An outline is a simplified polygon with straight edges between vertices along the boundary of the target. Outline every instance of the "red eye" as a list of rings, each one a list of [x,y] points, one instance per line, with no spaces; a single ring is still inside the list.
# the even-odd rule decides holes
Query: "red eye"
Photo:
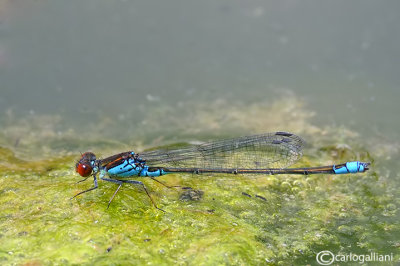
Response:
[[[76,172],[77,172],[83,177],[85,177],[89,176],[92,172],[93,168],[92,169],[91,165],[83,163],[78,163],[76,166]]]

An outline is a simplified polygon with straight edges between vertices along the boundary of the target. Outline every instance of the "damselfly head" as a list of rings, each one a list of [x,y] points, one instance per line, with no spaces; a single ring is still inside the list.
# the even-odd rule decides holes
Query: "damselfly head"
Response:
[[[96,159],[96,156],[91,152],[87,152],[83,153],[81,158],[76,164],[76,172],[77,172],[83,177],[85,177],[90,176],[93,170],[93,165]]]

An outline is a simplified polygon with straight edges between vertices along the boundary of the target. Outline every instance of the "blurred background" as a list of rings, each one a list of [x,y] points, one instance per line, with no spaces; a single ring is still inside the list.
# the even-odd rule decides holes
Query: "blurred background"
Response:
[[[0,28],[0,123],[8,141],[23,143],[31,131],[4,131],[7,126],[23,119],[24,123],[53,127],[54,133],[106,138],[128,142],[141,135],[151,135],[146,142],[158,136],[182,136],[185,130],[192,129],[187,135],[195,138],[195,133],[203,132],[207,135],[241,135],[266,130],[286,130],[287,123],[268,126],[269,121],[264,121],[265,128],[232,130],[235,119],[223,120],[233,112],[240,112],[250,119],[262,119],[266,111],[255,114],[248,110],[255,105],[282,105],[281,110],[299,103],[310,113],[312,124],[319,125],[345,126],[366,135],[380,135],[396,139],[400,124],[395,122],[400,108],[397,102],[400,95],[399,55],[400,37],[398,28],[400,4],[396,1],[388,1],[383,4],[376,1],[280,1],[276,2],[256,1],[74,1],[2,1]],[[209,105],[212,110],[202,124],[196,117],[199,109],[206,111]],[[299,133],[304,129],[288,126]],[[289,113],[300,112],[294,108]],[[100,129],[94,126],[103,123]],[[276,115],[279,120],[279,107]]]
[[[400,95],[400,1],[346,0],[325,1],[301,0],[274,1],[204,0],[199,1],[157,0],[139,1],[123,0],[47,1],[0,0],[0,206],[0,263],[34,265],[99,263],[104,264],[175,264],[240,265],[253,264],[312,265],[318,251],[391,254],[399,261],[400,217],[399,131]],[[75,184],[79,179],[73,168],[80,152],[93,151],[100,158],[128,150],[140,151],[176,142],[191,143],[275,131],[288,131],[302,136],[308,143],[298,167],[325,165],[353,160],[372,161],[371,170],[364,174],[338,176],[249,176],[169,175],[161,177],[167,184],[193,187],[205,192],[201,201],[181,202],[179,193],[151,183],[147,184],[154,199],[168,213],[162,214],[152,208],[146,195],[134,187],[124,187],[107,211],[106,206],[115,188],[112,184],[100,183],[97,190],[69,201],[71,196],[92,186],[91,181]]]

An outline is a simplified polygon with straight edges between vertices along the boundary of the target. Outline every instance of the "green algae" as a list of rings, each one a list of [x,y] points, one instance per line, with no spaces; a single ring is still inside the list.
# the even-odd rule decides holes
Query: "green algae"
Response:
[[[197,126],[186,128],[188,123],[177,122],[172,109],[150,113],[143,118],[150,134],[138,133],[134,147],[141,149],[175,143],[176,137],[190,140],[195,135],[212,137],[217,134],[229,137],[229,131],[253,133],[283,129],[301,134],[311,142],[304,157],[295,166],[311,166],[351,160],[373,161],[372,169],[363,174],[336,176],[328,175],[294,176],[285,175],[273,176],[210,175],[170,174],[159,178],[167,184],[191,187],[204,193],[193,197],[187,196],[187,190],[168,189],[151,180],[144,180],[158,206],[164,209],[166,213],[156,210],[140,188],[124,185],[108,209],[106,204],[117,187],[101,181],[98,189],[70,200],[73,195],[92,186],[91,180],[76,184],[79,179],[73,168],[81,150],[90,149],[103,156],[127,149],[122,133],[112,140],[99,133],[106,128],[102,123],[88,125],[89,130],[78,135],[69,130],[60,135],[53,132],[62,129],[61,119],[37,118],[32,122],[27,121],[6,124],[0,150],[0,264],[48,265],[53,264],[158,264],[221,265],[267,264],[276,265],[301,264],[316,264],[315,255],[320,251],[366,254],[372,251],[382,254],[394,254],[395,259],[399,260],[400,236],[399,213],[399,190],[400,176],[392,171],[387,160],[399,157],[398,150],[386,143],[358,139],[358,134],[343,127],[317,127],[310,124],[309,119],[312,113],[304,109],[302,103],[291,97],[269,105],[261,103],[248,106],[247,115],[240,111],[240,105],[232,107],[220,101],[194,107],[196,115],[181,118]],[[33,122],[36,133],[20,140],[17,146],[8,144],[19,130],[25,134]],[[221,118],[214,114],[219,105],[227,109],[226,116]],[[204,125],[212,125],[213,133],[207,133]],[[42,130],[40,123],[53,124]],[[169,122],[170,126],[165,135],[161,133]],[[177,128],[174,136],[170,133],[173,126]],[[113,123],[106,118],[108,126]],[[221,125],[229,125],[228,130]],[[155,138],[156,133],[163,138]]]

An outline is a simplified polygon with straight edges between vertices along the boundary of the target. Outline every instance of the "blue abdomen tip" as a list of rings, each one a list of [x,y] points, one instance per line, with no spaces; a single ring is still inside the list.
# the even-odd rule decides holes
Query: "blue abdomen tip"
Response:
[[[356,173],[360,172],[363,172],[368,169],[367,168],[368,164],[367,163],[363,163],[358,161],[353,161],[355,162],[348,162],[343,166],[339,168],[334,167],[333,169],[336,175],[337,174]]]
[[[350,173],[364,172],[362,171],[364,171],[364,167],[362,163],[358,161],[354,161],[356,162],[348,162],[346,163],[346,167]]]

